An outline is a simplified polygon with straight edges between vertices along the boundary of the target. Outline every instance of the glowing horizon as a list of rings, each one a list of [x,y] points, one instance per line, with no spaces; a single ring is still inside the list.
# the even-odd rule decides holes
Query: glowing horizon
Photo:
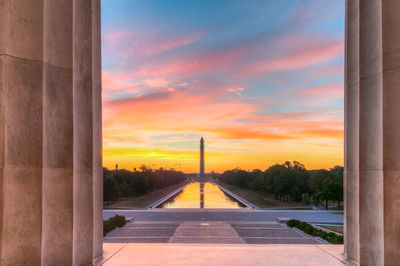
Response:
[[[205,1],[155,1],[102,0],[103,91],[103,156],[104,166],[111,169],[118,163],[120,169],[132,169],[144,164],[153,167],[166,167],[193,173],[199,172],[199,140],[202,135],[205,140],[205,172],[220,172],[238,167],[245,169],[265,169],[272,164],[295,160],[301,162],[309,169],[329,168],[335,165],[343,165],[343,74],[344,40],[344,1],[331,0],[319,1]]]

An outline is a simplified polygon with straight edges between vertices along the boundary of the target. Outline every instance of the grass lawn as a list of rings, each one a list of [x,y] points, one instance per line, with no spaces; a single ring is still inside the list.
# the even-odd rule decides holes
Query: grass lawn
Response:
[[[344,232],[343,233],[344,228],[343,227],[331,226],[327,226],[323,225],[325,226],[320,225],[320,227],[333,231],[343,234]]]
[[[185,184],[185,182],[184,182],[177,184],[166,187],[146,194],[135,197],[123,198],[117,202],[104,206],[106,207],[126,207],[139,208],[143,208],[155,201],[167,195]]]
[[[238,187],[227,184],[220,181],[216,181],[216,183],[229,190],[241,197],[258,206],[262,208],[276,207],[280,207],[279,203],[273,201],[261,193],[256,191],[249,190],[238,188]]]

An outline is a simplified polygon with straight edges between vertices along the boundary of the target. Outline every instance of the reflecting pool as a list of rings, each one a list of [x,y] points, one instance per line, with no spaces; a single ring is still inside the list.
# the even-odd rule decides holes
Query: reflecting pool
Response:
[[[249,208],[235,199],[224,192],[216,185],[212,183],[208,182],[202,183],[198,182],[194,182],[189,184],[180,192],[174,196],[157,207],[158,208]]]

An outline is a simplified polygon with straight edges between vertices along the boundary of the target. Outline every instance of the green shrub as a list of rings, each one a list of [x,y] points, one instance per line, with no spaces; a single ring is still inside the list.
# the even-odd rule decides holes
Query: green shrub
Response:
[[[109,232],[113,230],[118,227],[123,227],[126,223],[125,217],[124,216],[116,215],[107,220],[103,221],[103,236],[104,236]]]
[[[288,221],[287,224],[289,227],[298,227],[298,226],[300,222],[299,220],[292,219]]]
[[[331,243],[336,244],[343,244],[343,236],[339,236],[337,235],[332,239]]]
[[[317,236],[333,244],[343,244],[343,236],[336,235],[335,233],[329,232],[329,233],[322,230],[317,229],[312,226],[311,224],[297,220],[293,219],[292,219],[287,222],[288,226],[292,228],[295,227],[310,235],[315,236]]]
[[[301,229],[306,233],[312,235],[314,235],[314,228],[311,226],[305,226]]]

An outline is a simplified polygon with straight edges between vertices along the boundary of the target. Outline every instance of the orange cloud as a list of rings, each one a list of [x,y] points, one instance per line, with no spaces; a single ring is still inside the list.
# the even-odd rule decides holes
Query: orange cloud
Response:
[[[301,131],[301,135],[309,137],[321,138],[338,139],[343,139],[344,135],[344,130],[339,128],[338,129],[328,128],[319,128],[311,129],[313,128],[309,128]]]
[[[119,71],[103,71],[104,110],[103,125],[105,166],[113,167],[117,161],[121,167],[130,168],[144,163],[177,168],[180,164],[183,171],[192,172],[198,170],[198,139],[201,134],[206,138],[206,169],[220,171],[237,166],[247,169],[289,160],[299,160],[311,168],[329,167],[342,162],[343,123],[339,107],[332,108],[324,104],[343,98],[343,88],[336,83],[326,82],[322,84],[313,82],[326,76],[339,75],[343,72],[343,66],[327,66],[327,62],[343,57],[343,41],[328,41],[312,36],[280,36],[269,39],[265,37],[210,51],[186,51],[179,56],[174,54],[175,48],[192,44],[203,37],[203,33],[195,33],[184,36],[171,36],[160,42],[151,30],[143,35],[121,31],[105,36],[105,40],[114,54],[126,59]],[[254,88],[262,90],[247,80],[256,81],[271,76],[265,92],[255,96]],[[293,70],[308,71],[308,76],[299,84],[289,83]],[[289,82],[285,89],[280,85]]]

